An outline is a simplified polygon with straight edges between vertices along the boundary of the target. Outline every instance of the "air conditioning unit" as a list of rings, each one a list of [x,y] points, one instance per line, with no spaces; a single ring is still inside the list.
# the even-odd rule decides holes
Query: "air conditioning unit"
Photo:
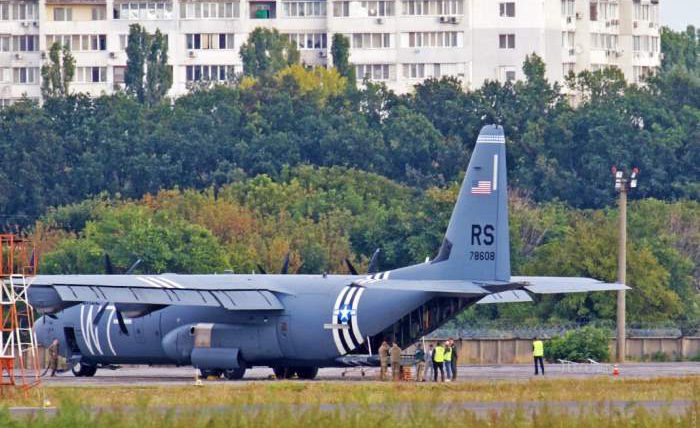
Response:
[[[188,57],[191,58],[195,58],[196,54],[195,56],[195,51],[191,50],[189,51],[188,52]]]
[[[109,57],[113,59],[116,58],[116,52],[109,52]]]
[[[654,28],[654,22],[649,22],[649,28]]]
[[[572,48],[571,50],[570,48],[568,52],[569,56],[574,56],[575,54],[575,49]]]
[[[33,21],[32,23],[34,27],[38,27],[39,25],[38,21]]]
[[[617,19],[613,20],[612,19],[612,24],[616,26],[618,26],[620,23],[621,22]]]
[[[47,57],[47,55],[45,51],[41,51],[41,59],[46,59]]]
[[[577,12],[575,15],[575,16],[577,20],[581,20],[583,18],[581,13]]]
[[[567,16],[566,18],[566,22],[569,24],[573,23],[571,22],[573,21],[571,16]]]
[[[439,18],[439,22],[442,23],[447,23],[449,22],[449,18],[446,16],[440,16]]]
[[[622,56],[624,52],[621,50],[617,50],[615,53],[615,54],[617,57],[621,57]]]
[[[609,27],[611,26],[611,22],[610,21],[606,21],[605,25],[607,26],[605,27]]]
[[[20,24],[24,27],[28,27],[30,24],[29,22],[25,21]]]
[[[649,52],[649,57],[652,58],[654,57],[654,52],[652,51]]]
[[[454,16],[452,17],[450,17],[450,23],[454,24],[458,24],[460,21],[458,17]]]
[[[319,57],[322,58],[326,58],[327,56],[327,52],[325,51],[319,51],[318,54]]]
[[[15,59],[18,60],[22,60],[23,58],[21,54],[20,53],[16,53],[15,55]]]
[[[638,26],[638,21],[633,21],[633,28],[637,28]]]
[[[384,19],[382,18],[377,18],[376,21],[376,23],[380,25],[384,24]]]

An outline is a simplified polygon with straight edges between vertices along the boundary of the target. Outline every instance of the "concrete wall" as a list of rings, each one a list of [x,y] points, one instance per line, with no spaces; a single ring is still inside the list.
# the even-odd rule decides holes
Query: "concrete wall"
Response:
[[[470,339],[468,340],[456,340],[458,347],[459,361],[463,364],[499,364],[530,363],[532,356],[531,340],[523,339]],[[662,352],[671,360],[682,358],[687,359],[700,355],[700,337],[629,337],[627,341],[627,360],[639,360],[648,359],[657,352]],[[609,346],[611,358],[615,359],[616,342],[612,339]],[[426,340],[426,345],[435,344],[438,340]]]

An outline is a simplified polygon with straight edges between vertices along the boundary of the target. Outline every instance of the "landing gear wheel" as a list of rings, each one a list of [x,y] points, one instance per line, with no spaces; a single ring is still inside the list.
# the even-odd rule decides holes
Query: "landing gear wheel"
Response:
[[[228,369],[224,371],[224,375],[226,379],[231,380],[239,380],[243,378],[245,374],[246,368],[244,367],[240,367],[242,368],[234,369]]]
[[[295,369],[296,373],[299,378],[299,379],[310,380],[314,379],[317,376],[318,372],[318,367],[300,367]]]
[[[92,365],[78,361],[73,364],[71,368],[72,373],[77,377],[91,377],[95,375],[97,370],[97,365]]]
[[[223,372],[222,370],[214,369],[200,369],[200,374],[202,378],[206,379],[212,376],[218,378],[220,378]]]
[[[294,377],[295,371],[293,368],[287,367],[272,367],[273,371],[277,379],[290,379]]]

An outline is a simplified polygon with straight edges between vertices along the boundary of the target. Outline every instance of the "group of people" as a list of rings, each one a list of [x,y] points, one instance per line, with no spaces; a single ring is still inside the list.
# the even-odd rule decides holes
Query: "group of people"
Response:
[[[438,382],[438,372],[440,372],[440,380],[443,382],[448,382],[456,380],[457,374],[457,367],[458,357],[457,348],[453,339],[449,339],[443,342],[439,342],[436,346],[430,345],[428,351],[424,350],[422,344],[418,344],[414,356],[417,382],[425,382],[432,375],[434,381]],[[392,375],[392,379],[396,381],[401,379],[401,349],[395,342],[390,346],[387,341],[383,341],[379,348],[380,368],[380,380],[387,380],[389,364],[391,364]]]

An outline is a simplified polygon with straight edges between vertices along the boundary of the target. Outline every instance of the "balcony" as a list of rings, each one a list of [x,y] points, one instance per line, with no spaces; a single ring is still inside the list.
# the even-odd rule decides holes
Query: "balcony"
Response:
[[[276,19],[276,2],[272,1],[251,1],[249,9],[250,11],[249,19]]]

